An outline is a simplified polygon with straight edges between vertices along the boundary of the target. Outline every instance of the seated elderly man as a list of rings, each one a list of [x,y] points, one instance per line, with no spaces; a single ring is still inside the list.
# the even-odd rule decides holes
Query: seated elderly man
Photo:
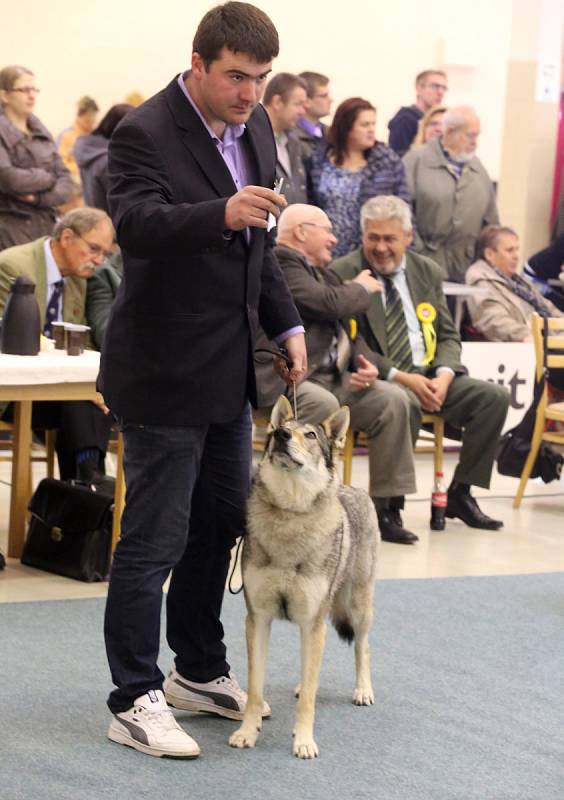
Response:
[[[396,196],[379,196],[367,201],[361,211],[362,247],[333,262],[331,268],[344,280],[353,280],[368,269],[382,282],[386,292],[372,294],[367,310],[357,317],[360,331],[371,350],[377,354],[375,362],[381,382],[400,387],[409,399],[411,433],[415,443],[423,412],[440,413],[448,425],[461,431],[462,445],[459,462],[448,490],[446,517],[460,519],[471,527],[495,530],[504,524],[485,515],[470,492],[471,485],[489,488],[497,443],[509,406],[509,392],[495,384],[470,378],[460,361],[461,347],[460,338],[447,307],[442,288],[442,277],[440,267],[429,259],[407,250],[412,240],[412,226],[409,206]]]
[[[559,317],[564,315],[550,300],[544,298],[532,282],[519,273],[519,239],[514,230],[509,227],[491,225],[485,228],[479,236],[476,249],[476,260],[466,273],[466,284],[486,290],[487,294],[468,298],[468,307],[473,326],[489,341],[531,341],[531,331],[530,322],[532,313],[536,312],[544,317],[550,316]]]
[[[432,140],[420,148],[410,150],[403,158],[407,181],[413,203],[417,233],[415,244],[416,251],[434,260],[442,269],[443,278],[462,283],[467,269],[473,259],[477,237],[485,225],[499,223],[493,184],[485,168],[476,155],[477,144],[480,132],[480,121],[475,111],[469,107],[448,109],[443,118],[443,135]]]
[[[52,322],[61,321],[85,324],[86,281],[93,273],[96,266],[104,261],[113,243],[114,233],[111,221],[105,212],[91,208],[80,208],[66,213],[55,226],[52,237],[43,237],[32,242],[6,249],[0,253],[0,316],[7,300],[11,284],[18,275],[25,274],[36,283],[35,293],[39,307],[41,324],[44,334],[50,336]],[[112,488],[111,481],[104,476],[104,459],[112,420],[91,402],[67,401],[63,402],[37,402],[33,404],[32,427],[40,429],[57,429],[56,447],[61,478],[78,479],[94,484],[109,492]],[[11,419],[12,406],[0,410],[4,419]]]
[[[531,318],[534,311],[543,317],[563,317],[564,313],[547,298],[542,295],[531,281],[519,272],[519,240],[517,234],[510,227],[488,226],[481,232],[476,249],[477,260],[469,269],[466,275],[466,284],[486,290],[485,294],[468,298],[468,310],[474,327],[489,341],[532,341]],[[550,384],[564,389],[564,377],[561,370],[553,370],[550,375]]]
[[[326,268],[336,239],[327,215],[318,207],[295,203],[285,209],[279,220],[276,254],[305,326],[309,366],[306,380],[297,387],[297,409],[299,419],[318,424],[343,403],[350,407],[352,428],[365,432],[368,440],[370,481],[369,491],[375,505],[383,541],[412,545],[418,537],[403,527],[396,498],[416,491],[412,446],[409,428],[409,404],[407,396],[398,385],[378,380],[378,370],[371,361],[372,355],[360,336],[351,335],[350,318],[366,310],[373,295],[381,291],[380,282],[373,277],[368,269],[362,270],[347,284]],[[257,382],[260,407],[269,408],[287,387],[275,374],[271,367],[257,354]],[[263,335],[257,347],[264,347],[267,343]]]

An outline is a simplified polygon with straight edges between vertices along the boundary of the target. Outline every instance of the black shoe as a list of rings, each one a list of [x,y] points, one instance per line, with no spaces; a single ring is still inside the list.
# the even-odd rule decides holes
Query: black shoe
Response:
[[[482,512],[475,499],[469,492],[461,494],[448,492],[447,505],[445,515],[448,518],[459,518],[468,526],[474,528],[492,530],[497,530],[503,527],[503,522],[491,518]]]
[[[396,509],[385,509],[377,510],[378,522],[382,540],[384,541],[403,544],[412,544],[418,541],[418,537],[413,533],[408,530],[404,529],[400,513]]]
[[[6,565],[5,557],[4,557],[2,553],[0,553],[0,570],[1,570],[5,569]]]
[[[90,486],[92,490],[98,492],[107,496],[114,497],[115,491],[115,479],[102,473],[93,460],[88,459],[77,465],[77,479],[82,482]]]

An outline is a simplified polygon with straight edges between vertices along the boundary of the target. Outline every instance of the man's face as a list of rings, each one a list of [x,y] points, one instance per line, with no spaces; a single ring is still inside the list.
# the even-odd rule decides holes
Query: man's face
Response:
[[[362,240],[364,254],[371,268],[385,275],[394,273],[399,268],[407,248],[412,240],[412,234],[404,231],[400,222],[396,219],[384,221],[367,220]]]
[[[310,117],[318,121],[330,113],[331,106],[333,101],[331,96],[329,83],[323,85],[317,85],[315,89],[312,97],[306,97],[305,104],[305,113]]]
[[[416,95],[423,105],[425,110],[433,106],[442,104],[444,95],[448,89],[447,81],[443,75],[433,73],[426,79],[424,83],[417,87]]]
[[[502,234],[499,237],[495,248],[486,248],[485,252],[485,256],[488,263],[510,277],[516,274],[519,264],[519,241],[516,235],[509,234]]]
[[[204,106],[201,110],[209,123],[242,124],[246,122],[262,97],[272,62],[261,64],[257,63],[244,53],[234,53],[225,47],[221,50],[219,58],[213,61],[206,70],[202,57],[197,53],[192,54],[192,75],[199,88],[199,98]]]
[[[332,258],[332,249],[337,241],[332,231],[332,225],[329,219],[325,213],[319,210],[319,214],[312,215],[309,221],[297,225],[298,229],[295,233],[301,240],[302,247],[308,261],[314,266],[323,267],[329,264]]]
[[[298,120],[304,113],[304,106],[306,99],[306,91],[300,87],[296,87],[288,93],[287,101],[283,101],[281,96],[275,96],[273,99],[273,109],[276,115],[277,121],[277,126],[279,130],[287,130],[295,128]]]
[[[64,264],[59,264],[63,276],[70,275],[81,278],[90,278],[96,267],[102,264],[111,250],[113,243],[113,231],[109,222],[103,220],[90,230],[80,235],[69,229],[65,229],[61,235],[59,242],[62,248]]]
[[[469,117],[463,127],[453,130],[448,131],[443,138],[445,146],[451,155],[462,161],[468,161],[474,156],[477,148],[478,140],[480,133],[480,120],[476,117]]]

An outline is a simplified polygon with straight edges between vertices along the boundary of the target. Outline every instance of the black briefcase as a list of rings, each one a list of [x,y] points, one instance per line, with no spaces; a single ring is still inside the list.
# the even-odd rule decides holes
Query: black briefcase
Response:
[[[28,506],[32,516],[21,560],[23,564],[39,569],[87,582],[106,580],[110,569],[113,498],[93,491],[87,486],[46,478],[40,482]]]

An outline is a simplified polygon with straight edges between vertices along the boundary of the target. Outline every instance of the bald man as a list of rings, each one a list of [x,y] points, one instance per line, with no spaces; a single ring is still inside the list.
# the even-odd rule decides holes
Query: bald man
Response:
[[[408,185],[413,201],[417,232],[415,239],[415,251],[431,258],[441,266],[444,279],[464,283],[466,271],[474,259],[475,244],[483,226],[499,223],[494,186],[485,168],[476,155],[477,146],[480,133],[480,120],[475,110],[467,105],[447,110],[443,120],[444,134],[419,148],[409,151],[403,159]]]
[[[376,508],[383,541],[412,545],[419,537],[404,528],[399,509],[392,500],[416,491],[414,466],[409,421],[409,404],[406,393],[398,386],[378,379],[378,371],[372,360],[372,353],[360,336],[355,336],[350,318],[367,311],[372,293],[381,291],[380,283],[367,268],[346,284],[327,267],[336,241],[329,218],[320,208],[295,203],[284,210],[279,220],[275,252],[305,327],[309,366],[307,379],[297,387],[297,405],[299,419],[318,424],[342,404],[350,406],[352,428],[365,433],[368,439],[370,483],[369,491]],[[256,370],[259,406],[269,409],[281,392],[293,399],[285,384],[277,380],[269,363],[259,363]],[[265,337],[257,345],[266,347]]]

